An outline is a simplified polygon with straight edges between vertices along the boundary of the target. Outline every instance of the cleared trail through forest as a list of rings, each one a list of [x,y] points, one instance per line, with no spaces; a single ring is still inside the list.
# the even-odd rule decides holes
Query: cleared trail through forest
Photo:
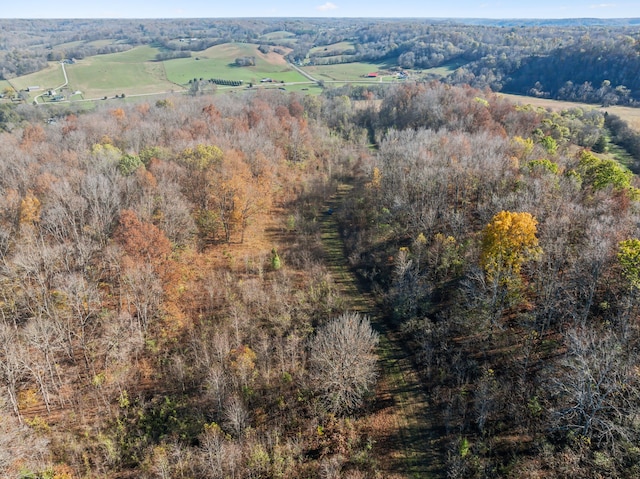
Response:
[[[431,404],[430,398],[421,383],[415,366],[406,347],[378,306],[372,293],[365,289],[351,269],[345,252],[336,215],[324,214],[321,221],[321,235],[326,257],[326,263],[338,288],[345,299],[347,309],[367,315],[380,335],[379,352],[379,379],[376,395],[376,409],[371,418],[371,433],[376,439],[374,450],[375,456],[380,462],[380,468],[384,478],[423,478],[427,479],[445,477],[443,457],[437,418],[440,414]],[[341,183],[336,192],[326,203],[326,211],[332,210],[338,214],[352,187],[349,183]]]

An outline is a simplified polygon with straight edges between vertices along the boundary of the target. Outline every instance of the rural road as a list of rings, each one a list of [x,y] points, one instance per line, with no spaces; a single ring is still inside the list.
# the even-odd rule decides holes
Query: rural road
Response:
[[[316,83],[319,81],[316,79],[308,73],[303,70],[297,66],[289,62],[287,62],[288,65],[306,78],[310,80],[312,82]]]
[[[65,67],[65,63],[64,62],[60,62],[65,81],[63,84],[55,88],[54,89],[54,90],[58,90],[68,85],[68,78]],[[46,93],[41,93],[43,94],[38,95],[34,98],[34,102],[39,105],[38,100],[38,99],[44,95]]]

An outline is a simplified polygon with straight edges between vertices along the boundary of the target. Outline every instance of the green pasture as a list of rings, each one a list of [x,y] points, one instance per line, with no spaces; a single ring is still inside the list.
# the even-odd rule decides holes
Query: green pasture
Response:
[[[95,40],[87,42],[87,45],[93,46],[97,48],[99,48],[110,45],[115,44],[123,43],[124,42],[120,40],[108,39],[102,39],[100,40]]]
[[[12,79],[11,82],[17,90],[25,90],[32,86],[39,86],[40,90],[29,93],[31,98],[45,92],[49,89],[57,88],[64,84],[64,77],[61,66],[58,62],[51,62],[47,68],[37,72]]]
[[[87,42],[80,40],[76,41],[75,41],[58,44],[53,46],[52,49],[55,51],[64,51],[68,49],[73,49],[85,44]]]
[[[125,52],[89,57],[75,64],[66,66],[71,91],[79,90],[83,92],[84,98],[95,98],[120,94],[136,94],[151,93],[176,89],[177,86],[167,81],[162,62],[156,62],[154,59],[159,50],[149,46],[141,46]]]
[[[231,80],[241,80],[247,83],[259,84],[262,78],[270,77],[276,82],[303,82],[308,80],[297,72],[289,67],[280,55],[273,53],[263,54],[257,50],[258,45],[242,43],[230,43],[217,45],[201,52],[193,53],[191,58],[174,59],[163,62],[168,80],[177,84],[187,85],[190,80],[196,78],[210,79],[215,78]],[[248,67],[239,67],[235,65],[235,58],[249,56],[255,57],[256,65]]]
[[[457,59],[450,62],[444,64],[438,67],[427,69],[422,70],[423,73],[437,75],[443,77],[447,76],[452,73],[457,69],[462,66],[469,62],[465,61],[467,60]]]
[[[347,81],[364,80],[367,74],[380,71],[390,66],[386,63],[353,62],[355,63],[348,63],[329,65],[305,66],[304,70],[318,80],[341,81]],[[369,79],[372,81],[379,81],[381,77],[383,81],[390,81],[396,78],[392,75],[386,75],[382,74],[376,79]]]
[[[356,48],[353,42],[346,41],[342,41],[337,43],[315,47],[310,50],[309,53],[311,55],[315,53],[334,53],[338,54],[346,50]]]
[[[120,42],[118,40],[110,39],[102,39],[100,40],[86,41],[82,40],[64,43],[53,46],[52,49],[55,51],[60,51],[64,52],[70,50],[86,45],[91,46],[98,48],[113,44]]]
[[[181,91],[192,78],[242,80],[245,84],[252,83],[257,87],[272,88],[279,88],[280,83],[302,82],[309,83],[307,79],[291,68],[281,56],[273,52],[263,54],[257,50],[258,44],[230,43],[212,47],[204,51],[192,54],[192,58],[174,59],[161,62],[154,60],[160,50],[151,46],[140,46],[125,52],[88,57],[73,64],[65,65],[69,83],[68,90],[72,92],[80,91],[83,95],[74,95],[70,100],[112,98],[116,95],[131,95]],[[39,86],[40,90],[29,93],[29,101],[50,89],[57,89],[65,83],[61,64],[53,61],[47,68],[39,72],[13,79],[12,83],[17,89],[24,90],[31,86]],[[249,67],[239,67],[235,65],[235,59],[244,56],[254,56],[257,65]],[[287,91],[300,91],[304,88],[316,88],[309,84],[297,86],[287,86]],[[261,83],[260,80],[267,77],[273,79],[274,83]]]
[[[290,39],[292,40],[295,35],[294,33],[282,30],[281,31],[277,31],[266,33],[268,34],[261,35],[260,39],[266,41],[274,41],[284,39]]]

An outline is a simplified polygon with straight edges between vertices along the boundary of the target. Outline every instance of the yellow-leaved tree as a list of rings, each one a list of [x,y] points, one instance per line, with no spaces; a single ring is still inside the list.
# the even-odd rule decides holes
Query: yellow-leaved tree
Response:
[[[503,285],[508,285],[514,282],[518,282],[522,265],[529,261],[537,259],[541,255],[542,251],[538,244],[537,231],[537,220],[528,212],[517,212],[501,211],[495,215],[491,221],[484,229],[482,233],[481,256],[481,263],[488,278]]]

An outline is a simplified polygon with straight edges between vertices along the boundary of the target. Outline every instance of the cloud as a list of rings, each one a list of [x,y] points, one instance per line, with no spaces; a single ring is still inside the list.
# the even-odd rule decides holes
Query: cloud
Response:
[[[331,2],[326,2],[325,4],[317,6],[316,9],[316,10],[321,11],[327,11],[334,10],[338,8],[338,6]]]
[[[604,3],[602,4],[593,4],[588,8],[593,9],[612,8],[614,8],[618,5],[610,3]]]

